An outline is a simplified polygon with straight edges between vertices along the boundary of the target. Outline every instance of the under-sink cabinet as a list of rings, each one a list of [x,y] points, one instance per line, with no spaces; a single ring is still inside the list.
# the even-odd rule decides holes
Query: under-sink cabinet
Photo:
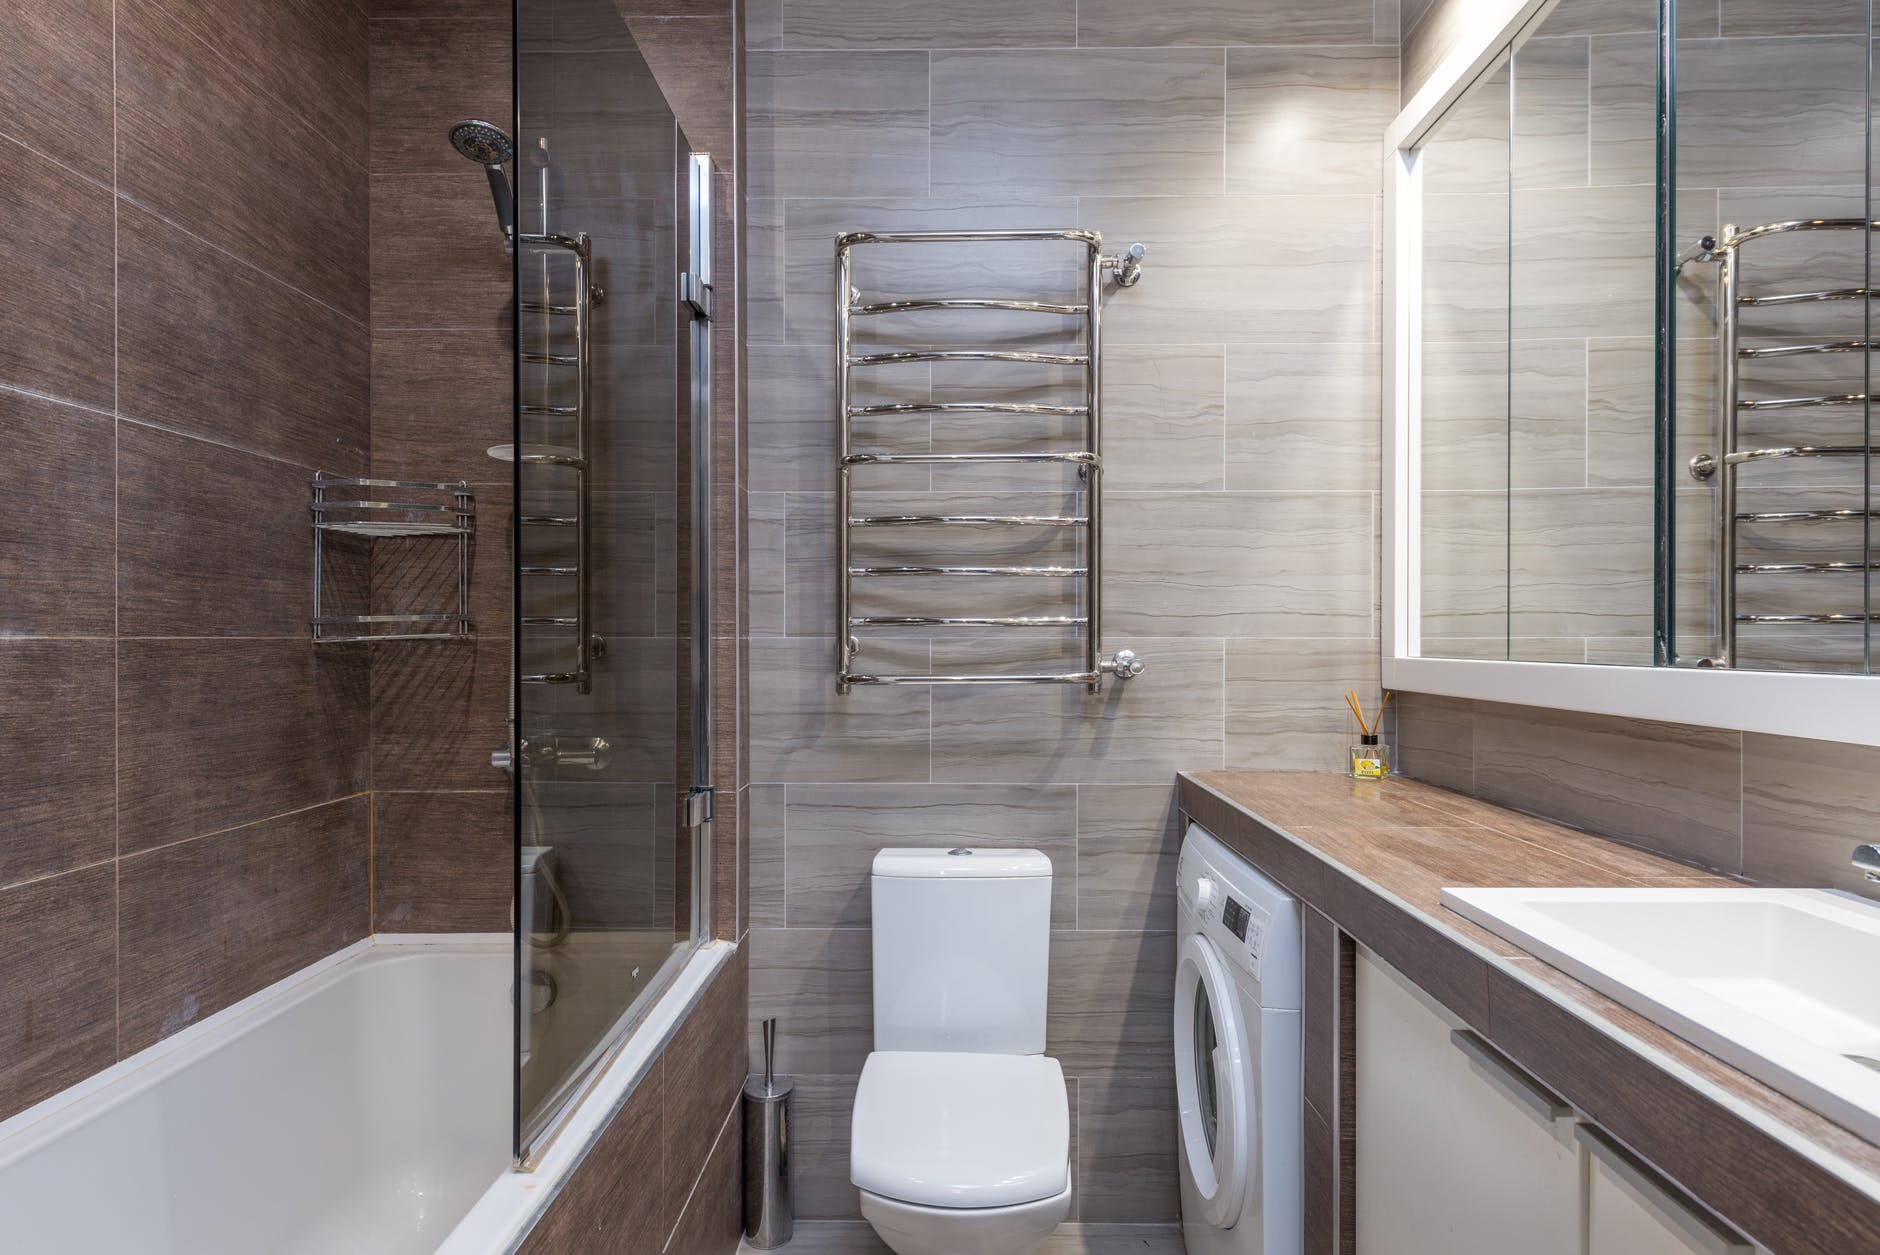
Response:
[[[1358,1255],[1746,1255],[1757,1249],[1717,1224],[1670,1181],[1636,1159],[1382,960],[1360,947],[1355,971],[1356,1247]]]

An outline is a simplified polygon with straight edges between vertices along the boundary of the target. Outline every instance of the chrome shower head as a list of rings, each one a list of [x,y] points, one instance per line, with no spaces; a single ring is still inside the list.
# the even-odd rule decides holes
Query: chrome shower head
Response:
[[[500,166],[514,159],[514,145],[505,132],[491,123],[476,119],[468,119],[455,124],[449,132],[450,141],[457,151],[469,160],[484,166]]]

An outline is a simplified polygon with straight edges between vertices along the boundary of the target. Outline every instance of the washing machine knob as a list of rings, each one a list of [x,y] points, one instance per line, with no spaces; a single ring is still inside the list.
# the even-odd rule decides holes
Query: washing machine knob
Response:
[[[1202,877],[1197,882],[1195,893],[1195,908],[1198,913],[1211,916],[1213,912],[1217,895],[1215,884],[1210,878]]]

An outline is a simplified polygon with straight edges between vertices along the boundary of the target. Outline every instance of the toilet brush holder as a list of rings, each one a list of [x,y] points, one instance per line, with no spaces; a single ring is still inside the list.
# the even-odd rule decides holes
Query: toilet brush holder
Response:
[[[774,1073],[776,1019],[762,1022],[763,1074],[748,1077],[742,1096],[744,1139],[744,1231],[748,1246],[757,1249],[771,1249],[789,1243],[793,1233],[794,1211],[791,1184],[790,1141],[790,1100],[794,1085],[787,1079],[779,1080]]]

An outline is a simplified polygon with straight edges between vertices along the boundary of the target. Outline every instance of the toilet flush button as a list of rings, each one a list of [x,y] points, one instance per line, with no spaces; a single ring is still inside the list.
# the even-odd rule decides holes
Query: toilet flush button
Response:
[[[953,848],[948,851],[949,856],[970,856],[975,852],[967,848]]]

